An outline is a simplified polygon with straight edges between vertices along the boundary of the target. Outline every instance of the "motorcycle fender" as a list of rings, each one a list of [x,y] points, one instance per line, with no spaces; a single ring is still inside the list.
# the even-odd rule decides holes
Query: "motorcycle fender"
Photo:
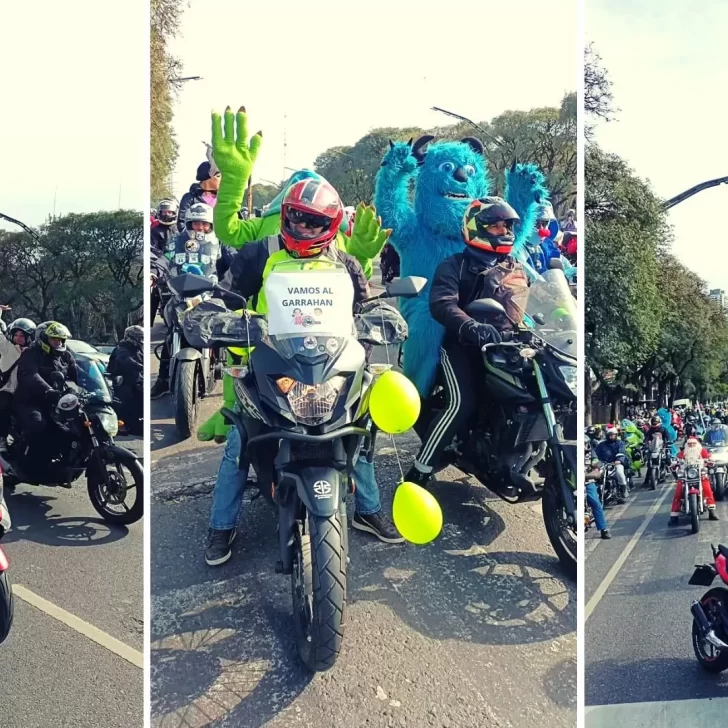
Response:
[[[118,457],[121,459],[125,459],[138,460],[142,465],[143,459],[130,450],[126,448],[114,444],[112,445],[107,445],[103,447],[104,452]]]
[[[187,347],[182,349],[176,354],[174,358],[178,361],[194,361],[203,359],[201,352],[191,347]]]
[[[692,487],[688,490],[688,494],[691,495],[697,495],[699,494],[699,490],[697,488],[693,487]]]
[[[281,475],[281,479],[290,477],[295,483],[298,496],[305,506],[308,512],[319,517],[328,518],[338,511],[343,497],[346,492],[347,480],[345,475],[333,467],[321,466],[304,466],[294,469],[286,469]]]

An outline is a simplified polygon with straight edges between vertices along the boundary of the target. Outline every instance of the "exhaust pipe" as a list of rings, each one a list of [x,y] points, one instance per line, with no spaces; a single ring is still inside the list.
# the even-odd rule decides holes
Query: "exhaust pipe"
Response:
[[[699,626],[701,637],[718,649],[728,649],[728,645],[719,638],[717,636],[709,623],[702,606],[700,602],[694,601],[691,607],[691,612]]]

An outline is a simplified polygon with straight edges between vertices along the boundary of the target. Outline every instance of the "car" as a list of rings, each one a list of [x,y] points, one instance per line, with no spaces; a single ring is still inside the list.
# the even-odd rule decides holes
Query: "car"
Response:
[[[102,353],[110,356],[116,347],[116,345],[96,344],[98,345],[90,345],[92,346]]]
[[[81,354],[93,360],[102,365],[102,371],[105,371],[108,366],[110,355],[103,352],[97,348],[83,341],[74,339],[68,339],[66,343],[69,349],[73,355]]]

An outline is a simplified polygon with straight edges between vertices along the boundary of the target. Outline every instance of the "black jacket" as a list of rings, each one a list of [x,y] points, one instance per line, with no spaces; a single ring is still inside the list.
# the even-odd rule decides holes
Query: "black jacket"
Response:
[[[257,303],[257,295],[263,287],[263,275],[267,261],[271,253],[281,249],[280,236],[272,236],[263,240],[245,244],[233,259],[230,268],[232,278],[231,291],[251,300],[254,310]],[[368,283],[360,263],[356,258],[338,249],[334,242],[328,249],[328,254],[332,259],[342,263],[346,266],[352,281],[354,289],[354,304],[358,303],[368,298]]]
[[[189,191],[182,196],[179,208],[177,224],[177,228],[179,232],[183,232],[185,229],[185,217],[187,212],[192,205],[196,203],[200,203],[204,202],[202,196],[204,192],[199,183],[195,182],[190,187]]]
[[[486,273],[505,260],[504,256],[466,248],[462,253],[458,253],[445,259],[437,267],[430,290],[429,304],[432,317],[446,328],[445,344],[461,344],[460,333],[464,325],[474,319],[465,312],[466,307],[476,299],[489,297],[498,300],[498,293],[481,274]],[[510,323],[501,316],[487,321],[500,330],[510,329]],[[519,264],[513,262],[513,270],[522,269]]]
[[[153,249],[160,254],[164,255],[167,251],[168,244],[172,241],[177,231],[175,225],[165,225],[159,224],[151,228],[150,235],[150,242]]]
[[[122,340],[113,351],[110,357],[108,371],[113,376],[121,376],[123,380],[122,386],[130,388],[134,388],[136,384],[142,381],[143,373],[143,353],[142,349],[133,345],[127,341]]]
[[[18,383],[15,395],[16,404],[29,405],[33,407],[44,407],[46,392],[53,388],[50,383],[52,372],[59,372],[63,374],[64,380],[78,383],[77,365],[70,351],[55,353],[48,353],[44,352],[39,342],[35,342],[22,353],[18,365]]]

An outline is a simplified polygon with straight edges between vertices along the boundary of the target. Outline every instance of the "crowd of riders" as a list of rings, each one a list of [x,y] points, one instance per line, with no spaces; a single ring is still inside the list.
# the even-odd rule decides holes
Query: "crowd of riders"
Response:
[[[235,252],[216,239],[212,216],[221,177],[209,155],[208,160],[199,166],[195,181],[178,206],[174,199],[163,199],[152,213],[152,255],[166,258],[176,273],[189,272],[212,276],[239,295],[259,300],[267,271],[268,256],[286,253],[291,259],[325,257],[341,261],[349,271],[355,291],[355,303],[369,297],[369,284],[361,263],[335,244],[340,230],[353,228],[357,209],[344,206],[336,190],[326,180],[306,180],[293,184],[284,193],[280,207],[280,233],[257,242],[249,242]],[[433,305],[432,316],[447,329],[441,364],[456,371],[453,385],[446,393],[447,428],[436,418],[423,438],[423,446],[405,479],[426,486],[459,424],[468,416],[476,402],[460,395],[476,375],[474,365],[485,342],[499,342],[507,333],[492,325],[477,322],[464,311],[469,295],[494,266],[512,263],[511,277],[519,277],[522,266],[509,257],[515,238],[516,211],[501,198],[491,197],[474,201],[463,220],[463,252],[443,262],[432,282],[432,291],[441,291],[442,306]],[[213,494],[210,535],[205,554],[207,565],[220,565],[229,559],[240,513],[247,472],[236,465],[241,446],[238,429],[231,428]],[[381,506],[373,464],[360,457],[354,472],[356,509],[352,526],[387,543],[399,543],[404,540]],[[559,229],[557,242],[535,230],[540,250],[548,242],[575,260],[577,231],[574,210],[568,212],[561,231],[550,207],[542,216],[544,229]],[[192,238],[200,242],[215,239],[215,270],[202,271],[185,256]],[[169,394],[169,344],[172,336],[169,328],[161,349],[159,375],[150,392],[153,399]],[[389,242],[380,254],[382,285],[399,276],[399,257]],[[157,290],[152,299],[152,319],[159,309],[161,294]],[[455,271],[467,265],[468,275],[461,280]],[[237,214],[241,221],[249,217],[246,207]],[[495,285],[489,294],[496,298],[502,287]],[[159,281],[153,273],[151,284],[154,290]]]
[[[587,523],[593,522],[603,539],[612,538],[606,520],[604,499],[600,488],[608,466],[620,488],[626,488],[634,478],[640,476],[646,466],[651,443],[661,442],[667,469],[677,480],[668,526],[679,524],[683,494],[683,482],[678,476],[679,467],[686,461],[702,462],[708,468],[715,467],[713,453],[716,449],[728,448],[728,402],[705,406],[685,404],[659,410],[642,406],[630,406],[627,410],[628,417],[617,423],[589,425],[584,432],[586,480]],[[704,499],[709,519],[717,522],[716,501],[710,479],[704,472],[701,476]]]

